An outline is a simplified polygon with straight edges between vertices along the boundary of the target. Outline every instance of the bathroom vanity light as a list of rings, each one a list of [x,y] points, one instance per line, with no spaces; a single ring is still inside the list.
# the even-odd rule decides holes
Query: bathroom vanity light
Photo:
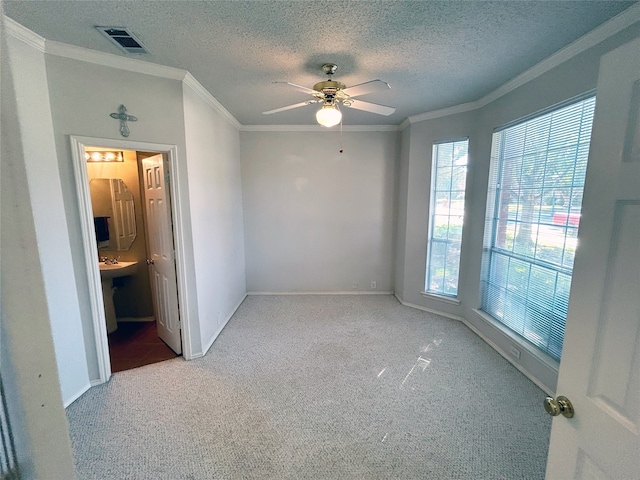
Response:
[[[124,157],[122,151],[85,151],[85,160],[88,162],[124,162]]]

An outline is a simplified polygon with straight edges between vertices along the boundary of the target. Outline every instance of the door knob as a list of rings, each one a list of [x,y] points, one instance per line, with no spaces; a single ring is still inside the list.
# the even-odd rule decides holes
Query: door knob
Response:
[[[147,259],[146,261],[147,265],[154,265],[154,263],[155,263],[153,259]]]
[[[561,414],[567,418],[572,418],[574,415],[574,409],[569,399],[563,396],[558,396],[555,400],[551,397],[546,397],[544,403],[544,407],[547,413],[552,416],[557,416]]]

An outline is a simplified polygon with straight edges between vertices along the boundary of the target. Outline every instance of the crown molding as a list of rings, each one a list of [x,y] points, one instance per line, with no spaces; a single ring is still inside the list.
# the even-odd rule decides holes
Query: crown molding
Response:
[[[289,132],[300,131],[331,131],[317,125],[242,125],[187,71],[153,63],[61,43],[45,39],[3,14],[3,21],[8,34],[42,52],[52,55],[74,59],[109,67],[181,81],[241,131],[285,131]],[[640,21],[640,2],[622,12],[618,15],[532,67],[476,101],[410,116],[399,125],[355,126],[343,126],[343,131],[401,131],[411,124],[475,110],[483,107],[529,82],[539,77],[545,73]]]
[[[407,118],[399,125],[398,129],[401,131],[404,131],[407,127],[411,125],[409,118]]]
[[[222,104],[215,99],[188,71],[141,60],[89,49],[59,42],[44,39],[14,20],[3,15],[9,34],[49,55],[72,59],[102,66],[174,80],[182,81],[185,86],[190,88],[202,99],[234,126],[239,129],[241,125]]]
[[[244,125],[239,129],[244,132],[313,132],[340,133],[340,129],[336,126],[336,128],[328,128],[317,125]],[[395,125],[343,125],[342,132],[395,132],[400,130],[399,126]]]
[[[187,71],[182,82],[184,86],[188,87],[217,112],[219,113],[237,129],[241,129],[242,125],[237,120],[215,97],[198,82],[196,78]]]
[[[479,108],[478,102],[474,101],[445,108],[407,117],[408,123],[414,123],[457,114],[475,110]]]
[[[475,101],[408,117],[401,125],[401,129],[406,128],[409,124],[479,109],[485,106],[531,81],[541,76],[556,67],[613,36],[640,21],[640,3],[637,3],[578,39],[502,85],[486,95]]]
[[[636,3],[608,21],[578,39],[540,62],[483,97],[474,103],[478,104],[477,108],[481,108],[527,83],[537,78],[565,62],[604,41],[625,29],[640,21],[640,3]]]
[[[137,59],[129,58],[113,54],[71,45],[49,40],[45,40],[45,53],[50,55],[72,59],[103,66],[175,80],[183,80],[188,71],[153,63]]]
[[[2,18],[7,34],[34,48],[41,52],[45,52],[45,39],[22,25],[11,18],[3,14]]]

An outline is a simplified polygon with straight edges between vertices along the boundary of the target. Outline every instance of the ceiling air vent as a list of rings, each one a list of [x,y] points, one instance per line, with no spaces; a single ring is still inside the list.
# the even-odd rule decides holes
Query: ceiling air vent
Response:
[[[146,54],[148,52],[142,44],[139,39],[138,39],[124,27],[95,26],[95,28],[122,50],[128,53],[135,54]]]

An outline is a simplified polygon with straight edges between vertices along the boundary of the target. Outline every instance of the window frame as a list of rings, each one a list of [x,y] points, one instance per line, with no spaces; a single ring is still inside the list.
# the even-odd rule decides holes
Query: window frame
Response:
[[[561,350],[557,357],[547,348],[542,348],[512,328],[505,322],[493,316],[487,308],[491,268],[492,254],[497,253],[504,255],[506,251],[499,251],[499,247],[495,246],[496,233],[498,218],[499,201],[498,197],[503,187],[500,183],[504,164],[504,156],[499,153],[503,145],[496,141],[497,135],[504,131],[592,99],[594,103],[594,112],[596,99],[595,89],[575,97],[494,129],[491,147],[491,158],[487,189],[487,199],[480,284],[480,305],[478,309],[474,309],[476,313],[528,350],[547,363],[553,365],[558,365],[561,357]],[[535,254],[531,258],[524,256],[525,261],[529,263],[529,268],[536,266],[550,267],[556,274],[569,275],[569,293],[570,289],[573,266],[568,268],[563,265],[553,265],[536,258]],[[580,147],[583,143],[579,140],[575,142],[576,154],[573,163],[573,169],[580,159]],[[588,154],[591,137],[593,121],[592,111],[586,154],[585,169],[588,162]],[[519,256],[507,250],[510,259],[521,260]],[[570,237],[566,234],[570,222],[568,218],[565,224],[565,240]],[[547,141],[545,155],[545,166],[550,149]],[[544,225],[539,217],[534,225]],[[547,345],[554,334],[549,333],[547,339]],[[569,188],[575,188],[574,178]],[[582,125],[576,131],[582,134]],[[566,250],[566,243],[563,247],[563,256]],[[585,191],[583,183],[580,191]],[[553,290],[556,294],[557,283]],[[544,192],[542,185],[539,191]],[[570,202],[570,207],[576,206]],[[577,239],[577,224],[575,230]],[[574,212],[571,208],[567,212]],[[581,115],[585,115],[583,109]],[[579,204],[581,212],[581,200]]]
[[[420,293],[450,303],[459,304],[458,298],[459,294],[459,272],[462,255],[462,245],[464,234],[464,227],[466,212],[467,211],[466,204],[467,198],[466,194],[468,178],[469,152],[469,137],[465,136],[450,140],[436,141],[432,143],[431,170],[431,181],[429,193],[429,202],[428,219],[427,238],[424,280],[424,290]],[[433,246],[434,219],[436,215],[437,191],[437,187],[438,160],[437,152],[440,146],[450,144],[454,150],[457,143],[466,143],[466,150],[467,162],[465,165],[464,182],[464,187],[462,193],[464,197],[462,201],[463,206],[459,245],[459,253],[457,261],[457,269],[455,293],[453,294],[444,292],[444,288],[440,291],[429,288],[430,280],[430,264],[432,256]],[[448,214],[447,232],[451,225],[451,217],[460,215],[452,215],[450,210]],[[450,184],[449,193],[461,191],[459,190],[452,190]],[[454,167],[452,160],[452,167]]]

